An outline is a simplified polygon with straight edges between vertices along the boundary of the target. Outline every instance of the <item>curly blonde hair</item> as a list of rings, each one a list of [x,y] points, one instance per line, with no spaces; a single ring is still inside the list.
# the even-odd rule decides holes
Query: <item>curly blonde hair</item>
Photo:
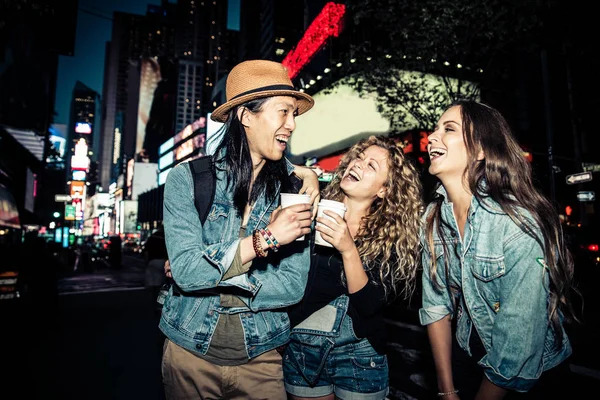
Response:
[[[421,223],[421,215],[423,211],[422,186],[418,173],[412,162],[405,157],[402,148],[398,146],[394,140],[384,137],[371,136],[361,140],[349,149],[336,169],[332,180],[324,190],[323,198],[342,201],[345,195],[340,186],[341,179],[350,162],[369,147],[375,145],[388,151],[389,174],[385,183],[386,195],[382,198],[377,198],[372,204],[368,215],[364,216],[356,238],[358,250],[365,269],[383,285],[387,297],[395,297],[401,293],[406,299],[413,293],[419,264],[419,235]],[[343,271],[342,277],[345,282]]]

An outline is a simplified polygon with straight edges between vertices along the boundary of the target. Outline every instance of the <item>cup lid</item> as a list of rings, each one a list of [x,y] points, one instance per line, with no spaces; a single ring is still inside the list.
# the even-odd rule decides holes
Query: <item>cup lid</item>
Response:
[[[308,194],[290,193],[287,193],[283,192],[279,194],[283,196],[295,196],[306,197],[310,197],[310,195]]]
[[[322,200],[318,203],[318,206],[328,207],[333,208],[337,208],[346,209],[346,208],[343,202],[336,201],[332,200],[324,200],[326,199]]]

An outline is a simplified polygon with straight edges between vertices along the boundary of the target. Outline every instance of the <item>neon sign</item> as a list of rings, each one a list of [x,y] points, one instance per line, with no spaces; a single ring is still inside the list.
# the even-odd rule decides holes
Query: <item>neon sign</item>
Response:
[[[77,122],[75,127],[75,131],[76,133],[85,134],[91,134],[92,132],[92,128],[90,123],[84,122]]]
[[[342,30],[342,18],[345,12],[345,5],[329,2],[324,7],[308,28],[302,38],[295,47],[287,54],[282,63],[288,70],[289,78],[293,79],[321,48],[327,39],[332,36],[337,38]]]

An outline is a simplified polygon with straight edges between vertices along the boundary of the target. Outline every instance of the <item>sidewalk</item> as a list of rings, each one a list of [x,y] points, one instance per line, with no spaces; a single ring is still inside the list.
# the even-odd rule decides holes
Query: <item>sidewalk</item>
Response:
[[[14,303],[0,307],[1,322],[0,337],[3,369],[1,397],[8,399],[47,399],[76,400],[135,399],[164,400],[160,366],[163,339],[158,327],[158,318],[154,311],[154,300],[145,289],[132,287],[128,289],[79,293],[71,292],[45,304],[30,302]]]
[[[76,271],[62,274],[58,280],[58,291],[60,295],[65,295],[77,293],[84,293],[102,291],[120,290],[134,288],[140,288],[144,286],[145,263],[141,257],[136,255],[124,255],[121,269],[116,269],[112,268],[107,265],[92,271]]]

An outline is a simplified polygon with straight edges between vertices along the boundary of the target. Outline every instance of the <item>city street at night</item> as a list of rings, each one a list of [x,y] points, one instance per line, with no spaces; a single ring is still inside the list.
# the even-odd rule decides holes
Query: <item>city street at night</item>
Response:
[[[160,400],[195,397],[285,397],[280,378],[277,350],[281,352],[287,397],[327,394],[331,387],[336,397],[361,397],[394,400],[499,398],[517,400],[600,398],[600,210],[600,163],[597,96],[600,91],[597,20],[593,4],[566,0],[12,0],[0,2],[0,331],[1,361],[0,400]],[[392,298],[407,291],[411,299]]]
[[[12,393],[7,399],[54,398],[67,400],[128,399],[163,400],[164,396],[160,368],[163,336],[158,330],[153,298],[143,287],[144,264],[140,256],[125,256],[122,269],[117,271],[109,269],[63,277],[58,281],[59,295],[53,310],[47,304],[44,314],[35,319],[33,314],[25,311],[9,324],[4,324],[2,336],[4,360],[10,364],[3,386],[3,393]],[[404,400],[413,399],[434,399],[436,391],[435,371],[425,329],[418,322],[416,309],[399,303],[386,309],[386,324],[388,331],[387,351],[390,368],[390,391],[388,399]],[[585,330],[587,337],[578,337],[574,342],[575,352],[569,368],[574,372],[570,381],[565,383],[565,397],[556,398],[583,399],[600,384],[600,364],[589,336],[594,332],[597,341],[598,324]]]

